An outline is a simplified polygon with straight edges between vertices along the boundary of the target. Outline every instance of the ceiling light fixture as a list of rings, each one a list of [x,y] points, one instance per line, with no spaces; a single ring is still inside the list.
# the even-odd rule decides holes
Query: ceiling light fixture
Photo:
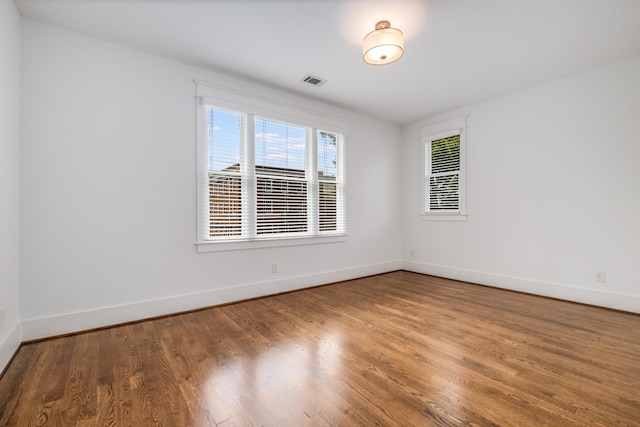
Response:
[[[391,63],[399,59],[403,54],[403,34],[400,30],[390,27],[390,21],[383,20],[376,23],[375,30],[366,35],[363,41],[363,60],[369,64],[376,65],[382,65]]]

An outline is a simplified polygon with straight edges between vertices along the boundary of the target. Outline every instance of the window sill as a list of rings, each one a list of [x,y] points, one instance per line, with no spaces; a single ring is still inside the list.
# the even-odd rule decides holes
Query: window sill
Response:
[[[435,213],[434,213],[424,213],[419,216],[422,221],[467,221],[468,214]]]
[[[198,253],[242,250],[294,246],[322,244],[343,242],[347,240],[347,235],[332,235],[329,236],[295,237],[283,238],[265,239],[229,241],[204,241],[195,243],[196,247]]]

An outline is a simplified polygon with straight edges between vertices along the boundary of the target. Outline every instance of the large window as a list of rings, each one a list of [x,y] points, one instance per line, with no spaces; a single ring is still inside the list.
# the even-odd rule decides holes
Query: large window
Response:
[[[422,192],[423,196],[423,219],[435,219],[462,220],[466,218],[464,159],[465,147],[465,128],[466,118],[463,117],[445,122],[421,128],[424,156],[424,168]]]
[[[258,107],[238,104],[237,97],[251,105],[251,98],[232,96],[235,102],[230,102],[226,99],[201,97],[199,107],[199,176],[199,243],[250,242],[295,239],[315,239],[346,234],[344,183],[343,133],[320,121],[309,120],[310,113],[296,111],[288,107],[265,105],[264,100]]]

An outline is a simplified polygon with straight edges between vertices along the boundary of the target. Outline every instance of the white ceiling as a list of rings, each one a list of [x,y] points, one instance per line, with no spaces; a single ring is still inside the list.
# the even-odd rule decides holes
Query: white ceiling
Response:
[[[526,88],[640,54],[640,0],[14,0],[23,16],[179,61],[233,74],[324,100],[352,110],[399,124],[464,105]],[[385,18],[405,33],[405,55],[398,62],[384,66],[368,66],[362,59],[361,42],[377,21]],[[314,87],[299,81],[309,73],[329,80],[324,86]]]

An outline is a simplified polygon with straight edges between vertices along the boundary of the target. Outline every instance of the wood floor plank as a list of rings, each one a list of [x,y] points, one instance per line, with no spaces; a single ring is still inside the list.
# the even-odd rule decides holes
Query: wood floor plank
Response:
[[[587,306],[401,271],[320,287],[23,345],[0,381],[0,426],[192,426],[197,427],[278,426],[640,426],[640,315]]]

